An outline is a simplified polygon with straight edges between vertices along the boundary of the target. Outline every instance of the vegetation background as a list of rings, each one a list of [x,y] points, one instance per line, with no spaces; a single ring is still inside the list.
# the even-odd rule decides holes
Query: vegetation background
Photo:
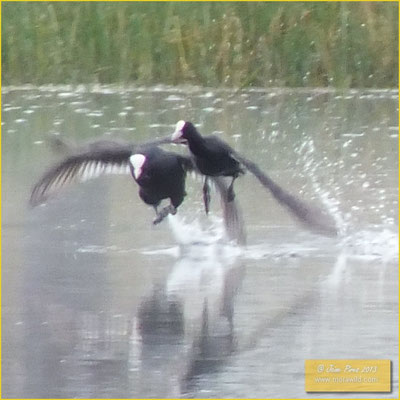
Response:
[[[2,77],[4,85],[62,83],[85,83],[190,84],[220,87],[276,86],[394,87],[398,87],[398,2],[338,2],[152,2],[16,2],[2,2]]]

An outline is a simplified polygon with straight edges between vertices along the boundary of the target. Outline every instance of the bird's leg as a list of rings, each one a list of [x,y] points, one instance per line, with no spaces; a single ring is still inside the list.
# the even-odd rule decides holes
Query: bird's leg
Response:
[[[161,222],[162,221],[164,217],[162,217],[161,213],[158,212],[157,206],[152,207],[154,208],[156,214],[156,218],[153,220],[153,224],[155,225]]]
[[[156,211],[157,216],[155,220],[153,220],[153,224],[155,225],[158,224],[163,221],[163,220],[168,214],[175,215],[177,212],[176,208],[171,204],[163,208],[158,212]]]
[[[203,187],[203,198],[205,209],[206,214],[210,213],[209,212],[210,196],[210,189],[208,181],[208,177],[206,175]]]
[[[227,201],[230,202],[234,200],[235,196],[233,189],[233,186],[234,182],[237,177],[235,176],[233,176],[232,181],[229,187],[228,186],[227,195]]]
[[[169,209],[169,213],[172,215],[174,215],[178,212],[177,211],[176,207],[172,204],[171,204],[167,207],[165,207]]]

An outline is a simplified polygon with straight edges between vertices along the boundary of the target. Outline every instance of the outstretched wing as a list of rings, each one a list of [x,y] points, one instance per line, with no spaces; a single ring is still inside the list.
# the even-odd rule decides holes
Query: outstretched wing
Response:
[[[274,198],[289,211],[294,216],[307,227],[316,232],[330,236],[336,236],[338,233],[338,228],[334,219],[329,213],[317,206],[306,203],[306,202],[290,193],[274,181],[258,167],[258,165],[242,156],[238,153],[234,152],[235,158],[239,161],[257,178],[264,188],[268,189]]]
[[[35,185],[32,191],[30,199],[30,205],[35,206],[44,202],[51,196],[63,187],[74,182],[82,182],[106,174],[130,174],[129,158],[134,150],[133,144],[110,141],[99,141],[90,144],[84,150],[79,153],[68,156],[63,160],[48,170]]]

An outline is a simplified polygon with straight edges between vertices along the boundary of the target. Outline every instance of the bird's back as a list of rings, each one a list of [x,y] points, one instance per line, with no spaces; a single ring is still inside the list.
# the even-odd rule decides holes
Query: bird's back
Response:
[[[209,136],[203,137],[204,141],[204,146],[202,150],[195,155],[196,163],[200,171],[205,174],[213,176],[224,175],[230,176],[236,173],[240,170],[240,163],[232,157],[233,151],[231,147],[216,136],[211,135]]]

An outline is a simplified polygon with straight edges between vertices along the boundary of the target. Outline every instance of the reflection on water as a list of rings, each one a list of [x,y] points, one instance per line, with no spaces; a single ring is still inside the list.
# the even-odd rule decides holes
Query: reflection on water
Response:
[[[228,91],[159,88],[123,90],[97,88],[90,92],[78,88],[9,90],[3,92],[2,126],[3,248],[2,349],[3,397],[131,397],[310,397],[304,391],[303,367],[305,358],[390,358],[393,362],[393,393],[379,396],[397,398],[397,300],[398,218],[397,195],[397,93],[392,91],[351,91],[343,93],[324,91],[252,91],[234,94]],[[178,214],[154,228],[151,224],[153,211],[143,205],[129,176],[105,177],[66,189],[61,196],[34,210],[27,210],[29,190],[42,171],[57,158],[46,145],[47,135],[61,134],[74,142],[104,135],[140,141],[170,133],[178,119],[193,119],[204,133],[215,132],[255,162],[285,188],[327,208],[341,227],[341,236],[333,240],[306,232],[248,175],[237,180],[236,189],[247,230],[247,247],[226,241],[218,196],[212,196],[211,215],[205,218],[201,196],[201,182],[188,181],[188,195]],[[345,397],[376,397],[372,393]],[[335,397],[325,393],[311,397]]]

